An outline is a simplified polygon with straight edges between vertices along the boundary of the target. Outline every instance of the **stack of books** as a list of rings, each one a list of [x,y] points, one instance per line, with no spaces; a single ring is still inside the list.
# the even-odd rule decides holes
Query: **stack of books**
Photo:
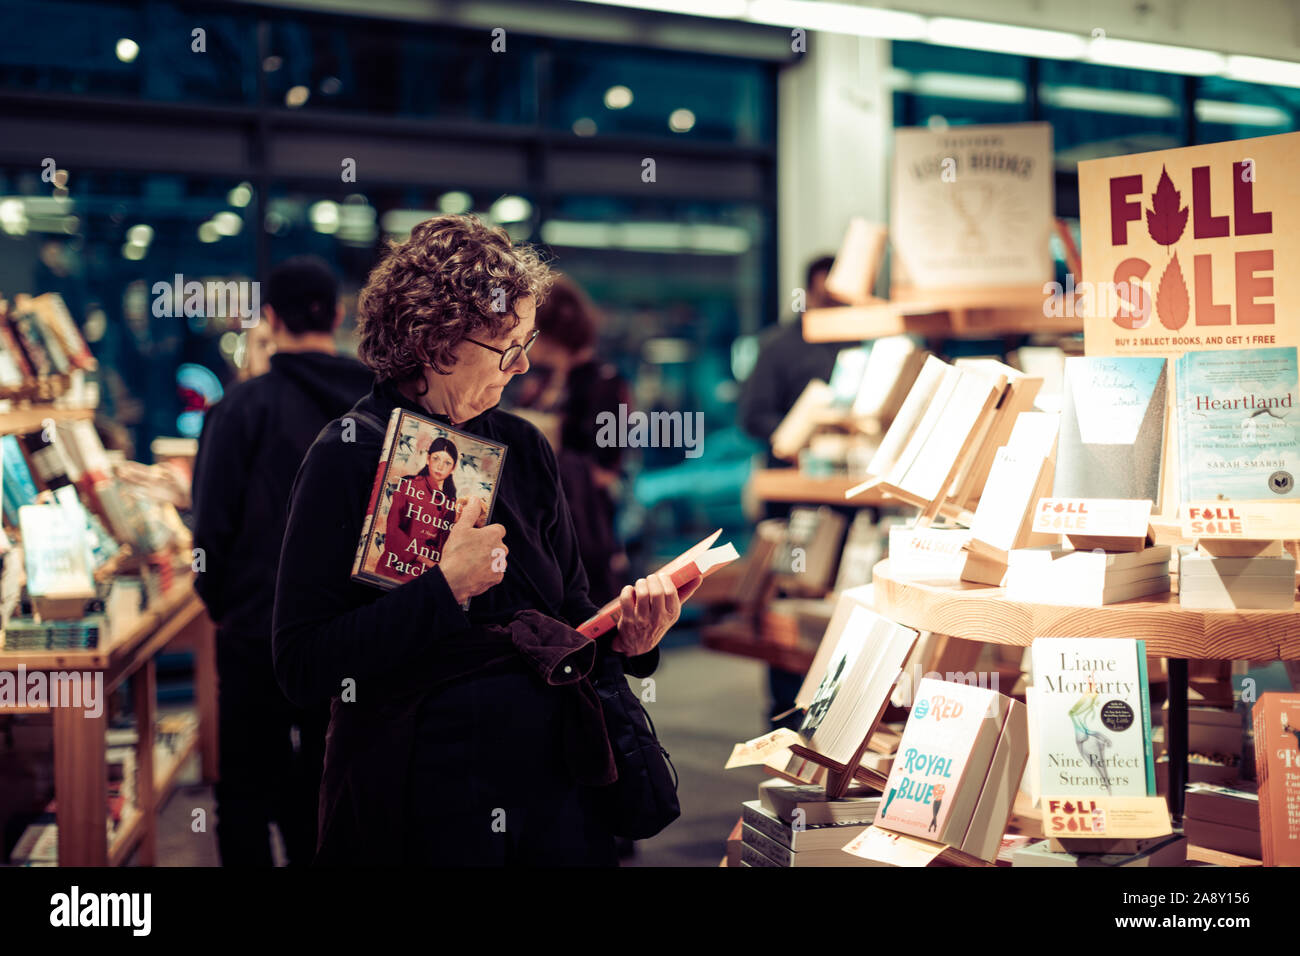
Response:
[[[1170,591],[1171,585],[1170,569],[1171,549],[1167,546],[1154,546],[1131,552],[1082,551],[1053,546],[1019,549],[1009,552],[1006,580],[1007,598],[1013,601],[1080,606],[1099,606]]]
[[[743,802],[740,865],[753,867],[868,866],[872,863],[841,849],[872,823],[880,806],[880,794],[866,788],[852,788],[844,798],[830,799],[822,787],[797,785],[770,779],[759,786],[759,799]]]
[[[1258,860],[1262,857],[1260,826],[1260,801],[1253,783],[1238,781],[1231,787],[1204,783],[1193,783],[1186,786],[1183,827],[1188,841],[1193,845]]]
[[[1012,867],[1163,867],[1182,866],[1186,864],[1188,839],[1183,835],[1175,834],[1150,840],[1130,841],[1134,848],[1126,848],[1126,852],[1093,853],[1053,851],[1046,840],[1036,842],[1013,852]]]
[[[96,649],[99,645],[102,633],[106,633],[106,624],[103,614],[86,615],[81,620],[64,620],[39,622],[30,618],[10,618],[0,637],[0,649],[8,651],[73,650]]]
[[[1179,573],[1179,600],[1182,607],[1209,609],[1291,609],[1295,599],[1296,558],[1284,551],[1278,540],[1275,553],[1265,555],[1219,557],[1199,549],[1185,548],[1180,552]]]

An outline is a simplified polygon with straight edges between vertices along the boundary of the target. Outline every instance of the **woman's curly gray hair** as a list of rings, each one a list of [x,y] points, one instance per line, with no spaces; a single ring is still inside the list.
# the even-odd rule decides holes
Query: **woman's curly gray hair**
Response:
[[[359,358],[381,378],[405,382],[422,375],[427,366],[444,375],[455,363],[454,350],[465,337],[487,329],[488,338],[497,338],[515,328],[521,320],[514,313],[515,302],[531,296],[539,306],[552,285],[553,273],[532,247],[514,246],[506,233],[468,215],[444,215],[421,222],[403,243],[392,242],[382,261],[373,269],[358,299]]]

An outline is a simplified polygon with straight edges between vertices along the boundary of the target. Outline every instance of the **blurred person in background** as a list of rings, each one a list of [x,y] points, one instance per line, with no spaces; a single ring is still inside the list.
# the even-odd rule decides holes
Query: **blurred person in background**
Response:
[[[771,453],[770,438],[810,381],[817,379],[829,382],[838,352],[845,345],[837,342],[813,343],[803,340],[802,315],[796,313],[793,318],[766,331],[760,339],[759,352],[753,370],[744,385],[738,403],[740,423],[745,432],[768,445],[768,468],[788,467],[792,464]],[[834,260],[834,256],[823,256],[811,261],[806,270],[806,308],[811,309],[830,307],[842,304],[826,289],[825,282]],[[770,719],[791,710],[803,678],[802,674],[769,667]],[[788,516],[791,506],[787,503],[765,502],[765,518]],[[792,715],[781,725],[794,727],[799,715]]]
[[[269,322],[258,322],[243,335],[235,362],[239,366],[238,379],[242,381],[264,374],[271,369],[271,356],[275,354],[276,348],[275,337]]]
[[[536,311],[537,328],[541,332],[530,353],[531,375],[516,377],[517,386],[509,396],[511,408],[538,424],[556,449],[562,485],[573,516],[580,554],[588,575],[591,599],[599,605],[616,596],[630,582],[628,558],[616,535],[617,492],[624,452],[621,447],[602,447],[597,444],[597,415],[606,410],[617,416],[620,404],[631,406],[630,388],[614,367],[596,357],[595,348],[603,318],[581,288],[565,275],[557,276],[549,296]]]
[[[746,433],[768,445],[768,467],[788,467],[791,463],[773,456],[770,447],[771,436],[811,380],[818,379],[829,383],[837,355],[845,344],[836,342],[814,343],[803,340],[802,314],[795,313],[793,319],[769,328],[760,338],[758,355],[753,369],[743,387],[738,403],[739,422]],[[825,281],[834,260],[834,256],[823,256],[811,261],[806,270],[806,306],[808,310],[842,305],[826,288]],[[788,504],[770,509],[767,518],[788,514]]]
[[[371,388],[372,374],[356,360],[337,354],[333,335],[342,318],[336,278],[322,260],[298,256],[274,268],[263,288],[265,326],[274,349],[267,372],[238,383],[206,414],[194,470],[195,546],[203,562],[195,585],[218,629],[220,779],[216,787],[218,845],[223,865],[270,866],[273,861],[269,823],[278,823],[290,866],[310,863],[316,848],[318,798],[329,712],[325,699],[313,708],[296,708],[285,698],[276,681],[271,656],[272,615],[277,571],[293,481],[308,448],[326,424],[344,413]]]

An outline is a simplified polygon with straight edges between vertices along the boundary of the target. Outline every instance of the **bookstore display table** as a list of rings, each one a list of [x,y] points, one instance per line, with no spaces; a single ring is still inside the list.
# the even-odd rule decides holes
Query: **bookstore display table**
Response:
[[[88,716],[83,708],[37,706],[18,709],[0,707],[0,714],[51,712],[53,720],[54,781],[61,866],[120,865],[140,846],[140,863],[154,865],[158,812],[175,786],[176,774],[196,747],[200,750],[203,779],[217,779],[217,687],[214,627],[188,578],[179,581],[130,628],[115,636],[107,645],[91,650],[68,651],[0,652],[0,671],[103,673],[104,704],[99,717]],[[195,654],[195,684],[199,730],[197,737],[177,754],[169,767],[154,767],[155,655],[164,648],[178,649],[190,647]],[[107,797],[106,737],[108,722],[107,698],[123,681],[134,676],[133,703],[139,734],[137,753],[136,814],[124,815],[112,839],[106,837],[105,812]]]
[[[1250,660],[1300,660],[1300,607],[1287,610],[1206,610],[1181,608],[1174,593],[1097,607],[1073,607],[1008,601],[1001,588],[968,583],[938,584],[892,577],[887,559],[877,564],[873,572],[876,611],[906,626],[968,640],[1026,646],[1036,637],[1127,637],[1144,639],[1149,656],[1168,658],[1170,718],[1167,745],[1170,762],[1170,813],[1181,818],[1188,759],[1187,661],[1191,659]]]

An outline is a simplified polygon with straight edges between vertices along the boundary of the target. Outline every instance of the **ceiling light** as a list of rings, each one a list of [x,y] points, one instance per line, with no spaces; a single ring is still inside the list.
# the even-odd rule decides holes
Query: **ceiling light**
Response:
[[[1258,57],[1231,55],[1226,58],[1226,75],[1235,79],[1251,82],[1296,87],[1300,87],[1300,63]]]
[[[669,127],[674,132],[682,133],[690,131],[695,125],[696,119],[695,115],[690,109],[680,108],[675,110],[670,114],[669,121]]]
[[[1225,68],[1226,63],[1224,55],[1205,50],[1104,37],[1100,37],[1089,42],[1086,58],[1092,62],[1125,68],[1151,70],[1192,75],[1211,75],[1219,73]]]
[[[918,14],[832,2],[811,2],[807,0],[754,0],[749,7],[747,19],[753,22],[808,30],[901,40],[923,40],[926,33],[926,19]]]
[[[613,110],[620,110],[630,106],[633,101],[633,94],[627,86],[617,85],[609,88],[604,94],[604,103],[607,108]]]
[[[1055,31],[963,19],[939,17],[930,20],[926,39],[935,44],[1046,58],[1069,59],[1081,58],[1087,51],[1087,41],[1079,35]]]
[[[124,63],[132,63],[136,58],[139,51],[139,46],[135,41],[129,38],[122,38],[117,40],[115,48],[116,55],[119,60]]]

